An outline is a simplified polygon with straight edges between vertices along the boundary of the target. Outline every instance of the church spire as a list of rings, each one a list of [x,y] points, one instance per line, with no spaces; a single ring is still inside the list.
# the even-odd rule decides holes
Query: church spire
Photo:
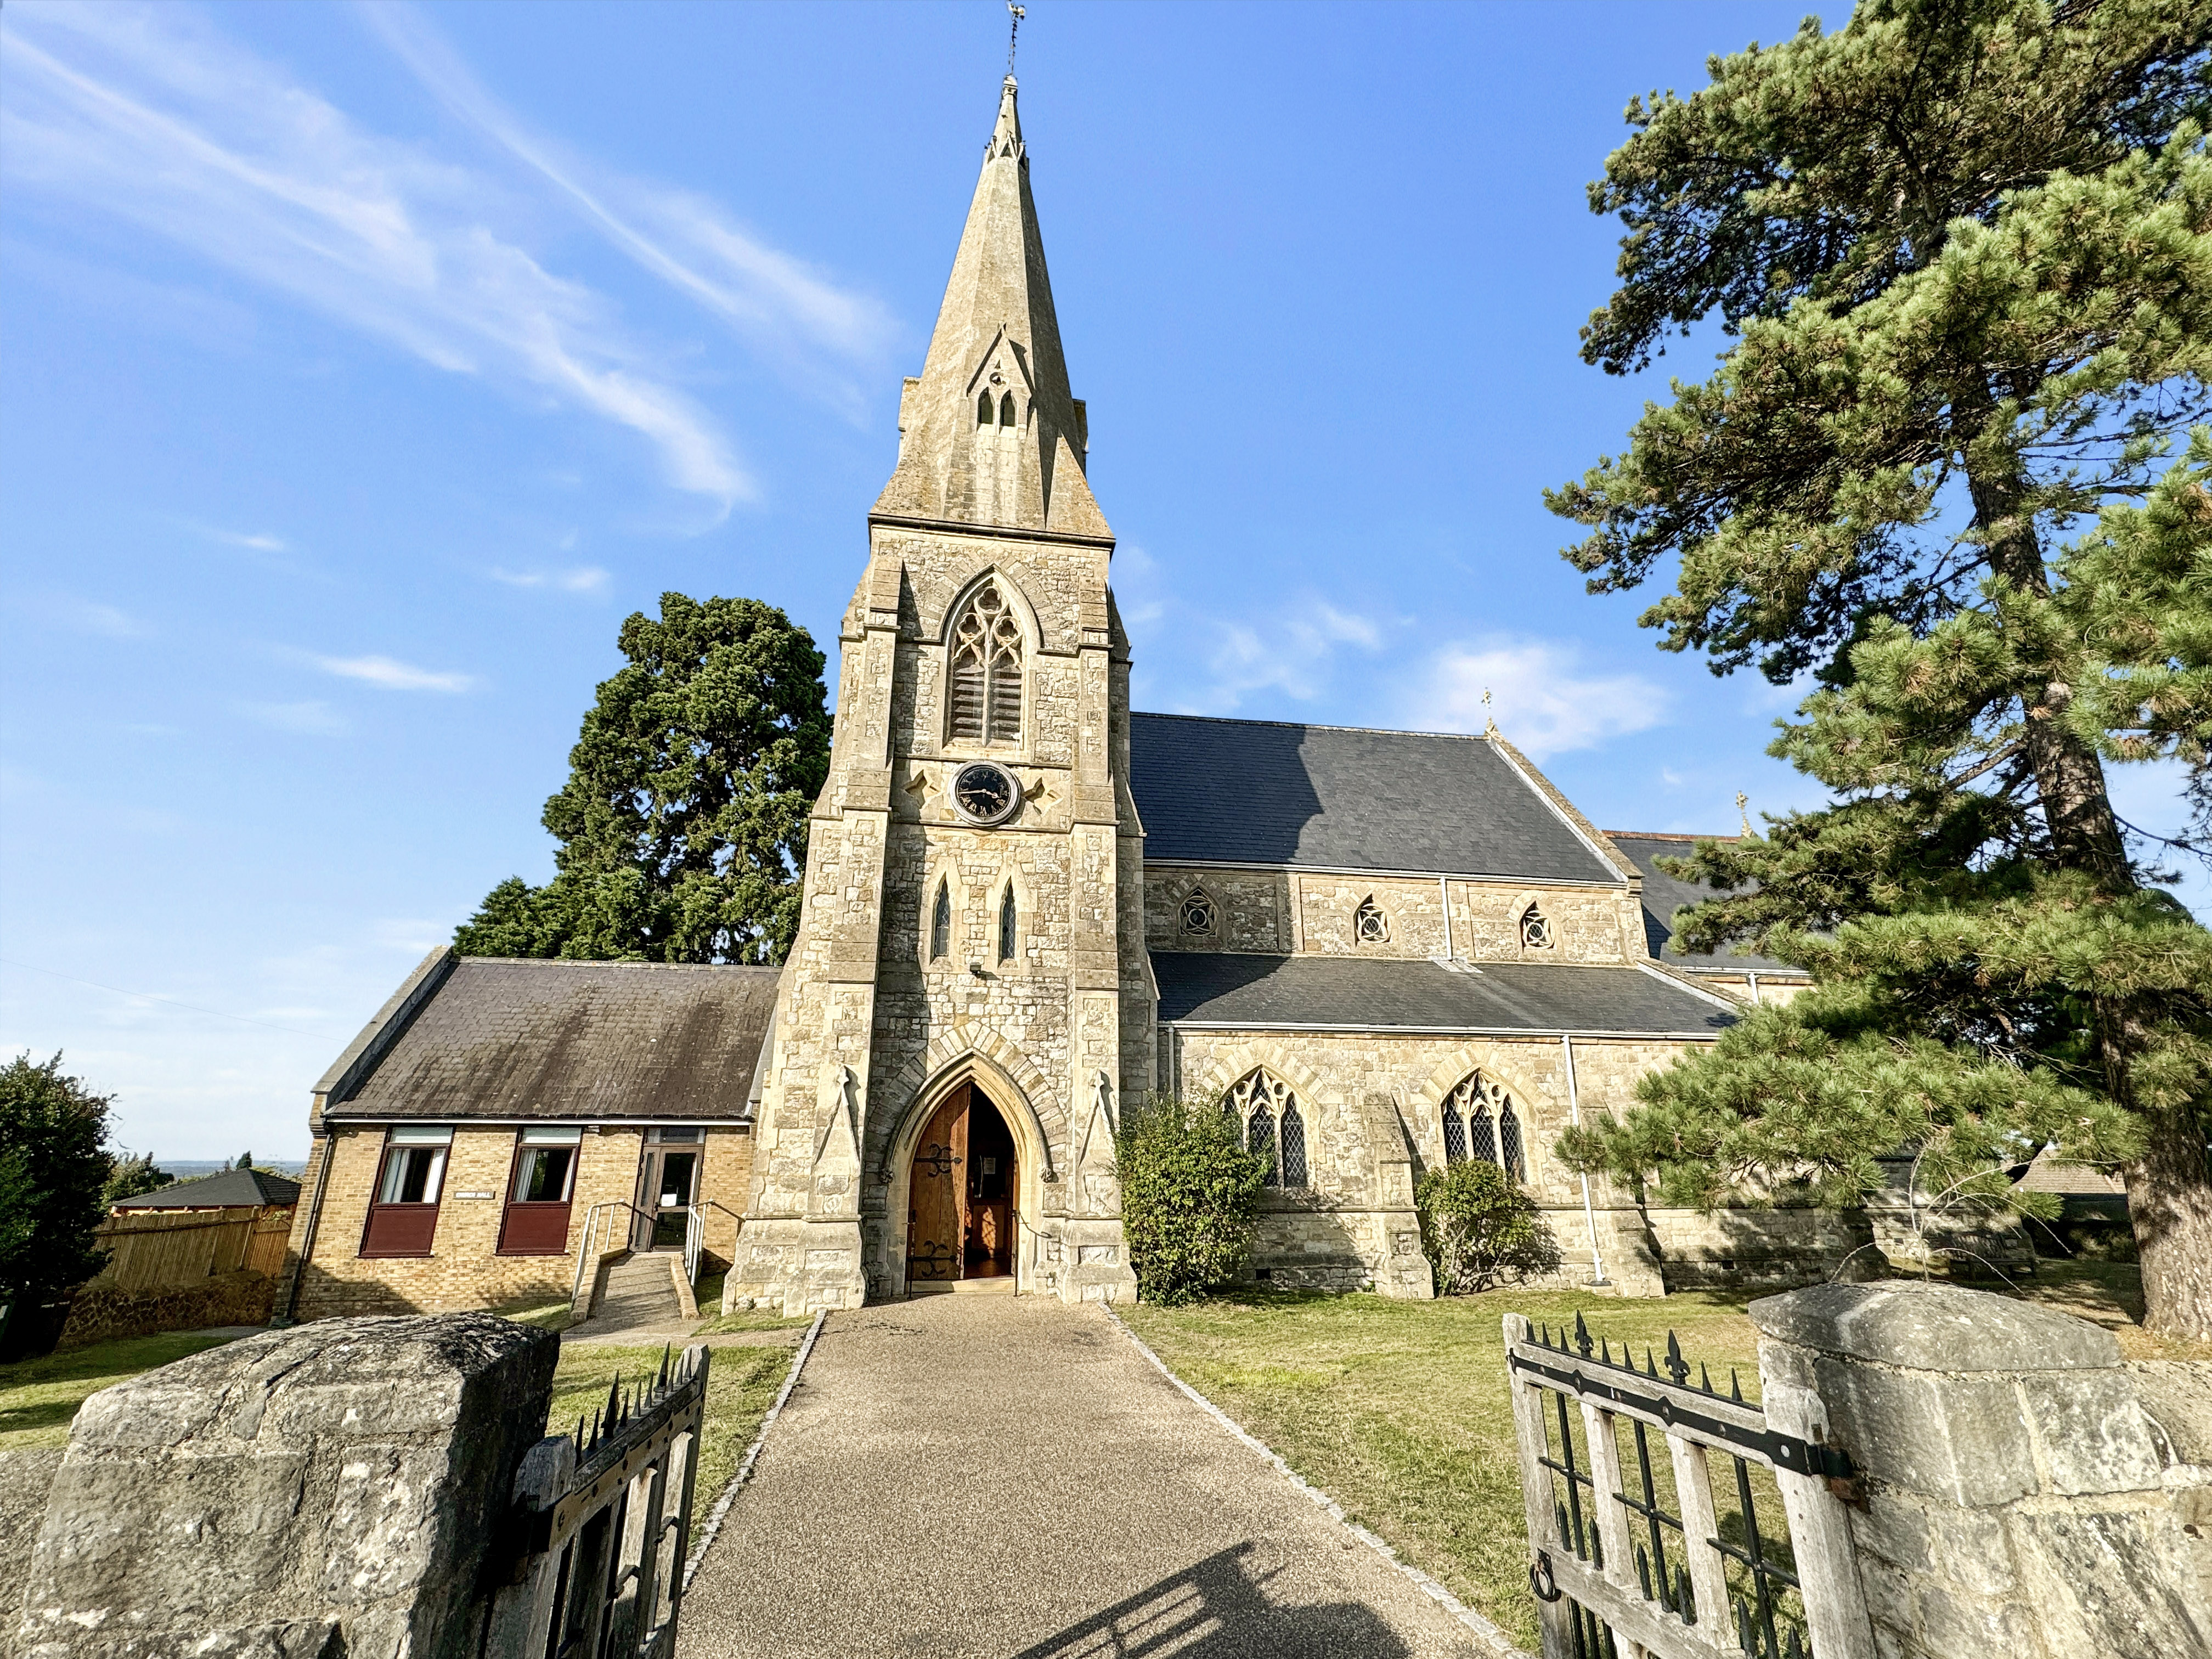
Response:
[[[875,509],[876,515],[1106,537],[1111,535],[1083,476],[1087,436],[1084,406],[1071,396],[1020,130],[1015,78],[1009,75],[921,377],[907,380],[901,406],[899,461]]]

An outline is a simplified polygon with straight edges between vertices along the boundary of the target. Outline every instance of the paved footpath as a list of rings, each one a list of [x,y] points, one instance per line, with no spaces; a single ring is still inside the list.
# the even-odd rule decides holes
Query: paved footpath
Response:
[[[694,1582],[681,1619],[678,1659],[866,1659],[866,1656],[993,1656],[996,1659],[1399,1659],[1402,1656],[1485,1656],[1474,1634],[1173,1387],[1103,1311],[1031,1298],[948,1296],[830,1315],[805,1370]]]

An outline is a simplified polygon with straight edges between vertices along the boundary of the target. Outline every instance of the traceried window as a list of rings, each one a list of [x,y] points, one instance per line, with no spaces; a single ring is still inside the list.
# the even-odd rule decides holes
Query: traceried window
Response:
[[[930,927],[930,957],[933,959],[944,957],[949,951],[951,921],[951,907],[948,883],[941,879],[933,902]]]
[[[1003,893],[999,916],[998,959],[1002,963],[1012,962],[1016,953],[1018,927],[1018,909],[1015,892],[1011,882]]]
[[[1019,741],[1022,693],[1022,628],[996,581],[988,582],[974,595],[954,628],[951,659],[949,736],[955,740],[1010,745]]]
[[[1234,1086],[1224,1100],[1224,1110],[1243,1125],[1246,1150],[1267,1157],[1269,1166],[1263,1184],[1272,1188],[1303,1188],[1310,1184],[1304,1125],[1294,1093],[1282,1082],[1262,1068],[1253,1072]]]
[[[1442,1115],[1446,1163],[1454,1164],[1472,1158],[1496,1164],[1518,1182],[1528,1179],[1521,1122],[1510,1095],[1478,1071],[1460,1083],[1444,1100]]]
[[[1355,939],[1361,945],[1378,945],[1387,943],[1390,936],[1389,923],[1387,915],[1370,895],[1362,900],[1355,910],[1354,925]]]
[[[1201,886],[1193,888],[1182,902],[1179,911],[1179,925],[1183,933],[1200,938],[1213,938],[1218,928],[1218,908],[1212,896]]]
[[[1549,949],[1553,942],[1550,923],[1535,903],[1532,902],[1523,915],[1521,922],[1521,939],[1522,945],[1528,948]]]

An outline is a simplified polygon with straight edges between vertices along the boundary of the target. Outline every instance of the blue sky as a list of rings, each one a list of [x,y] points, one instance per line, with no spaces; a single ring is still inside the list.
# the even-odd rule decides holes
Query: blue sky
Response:
[[[9,573],[0,836],[0,1049],[52,1053],[117,1098],[123,1140],[174,1157],[303,1155],[307,1087],[408,969],[503,876],[550,872],[539,815],[625,616],[668,589],[764,598],[830,641],[866,553],[863,515],[892,466],[899,377],[918,371],[1003,72],[1006,13],[1000,4],[50,5],[19,0],[0,13],[0,511]],[[1802,4],[1175,6],[1031,0],[1020,63],[1024,127],[1073,383],[1091,408],[1092,485],[1121,540],[1115,565],[1142,707],[1328,722],[1479,729],[1486,686],[1500,724],[1605,828],[1729,830],[1739,788],[1767,811],[1814,802],[1815,791],[1762,751],[1787,695],[1659,652],[1632,620],[1647,599],[1585,598],[1538,495],[1615,447],[1657,380],[1613,380],[1578,362],[1576,328],[1609,289],[1615,230],[1583,204],[1633,92],[1703,85],[1705,57],[1794,29]],[[2118,781],[2136,822],[2176,823],[2173,779],[2138,770]],[[1702,376],[1710,344],[1666,365]]]

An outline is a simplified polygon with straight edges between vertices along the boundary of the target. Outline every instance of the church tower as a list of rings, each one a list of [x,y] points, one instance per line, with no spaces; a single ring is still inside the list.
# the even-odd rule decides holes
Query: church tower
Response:
[[[1154,994],[1143,937],[1143,836],[1129,788],[1128,651],[1107,580],[1114,538],[1087,484],[1085,406],[1071,396],[1010,75],[921,376],[904,382],[896,467],[869,517],[869,562],[843,621],[831,775],[812,813],[803,915],[759,1069],[752,1182],[726,1296],[775,1300],[791,1314],[957,1285],[1096,1301],[1133,1295],[1112,1171],[1112,1137],[1125,1102],[1139,1097],[1152,1077]]]

